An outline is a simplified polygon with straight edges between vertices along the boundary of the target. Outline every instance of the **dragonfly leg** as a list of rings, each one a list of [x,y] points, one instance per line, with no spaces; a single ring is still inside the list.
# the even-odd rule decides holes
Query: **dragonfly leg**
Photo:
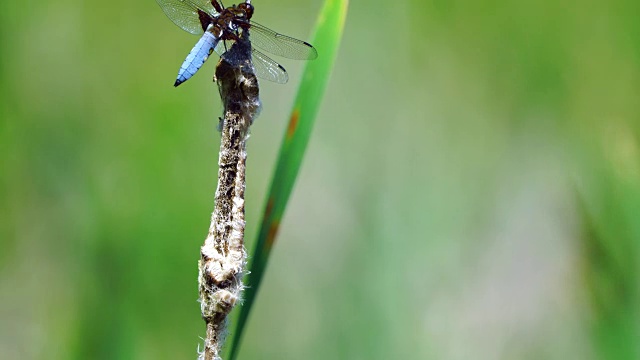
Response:
[[[215,12],[221,13],[225,8],[221,0],[211,0],[211,3],[214,8],[217,11]]]

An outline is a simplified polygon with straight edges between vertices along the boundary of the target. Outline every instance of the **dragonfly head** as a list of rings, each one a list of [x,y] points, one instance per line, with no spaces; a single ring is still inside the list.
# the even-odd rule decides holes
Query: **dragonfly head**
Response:
[[[253,14],[254,10],[253,4],[252,6],[250,2],[251,1],[248,1],[244,3],[240,3],[238,6],[238,9],[243,10],[246,18],[248,20],[250,20]]]

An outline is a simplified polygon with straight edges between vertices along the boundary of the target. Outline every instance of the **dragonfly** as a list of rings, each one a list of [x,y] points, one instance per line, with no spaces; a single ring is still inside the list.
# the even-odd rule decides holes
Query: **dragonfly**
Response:
[[[265,54],[261,50],[286,58],[298,60],[312,60],[317,58],[317,50],[309,43],[276,32],[251,20],[254,10],[251,0],[228,7],[224,7],[221,0],[156,0],[160,7],[170,20],[182,29],[192,34],[202,36],[187,56],[179,70],[174,86],[178,86],[189,79],[195,74],[214,51],[224,60],[234,61],[225,57],[225,53],[229,42],[240,40],[240,31],[250,31],[251,53],[256,76],[276,83],[285,84],[288,80],[288,75],[285,68]]]

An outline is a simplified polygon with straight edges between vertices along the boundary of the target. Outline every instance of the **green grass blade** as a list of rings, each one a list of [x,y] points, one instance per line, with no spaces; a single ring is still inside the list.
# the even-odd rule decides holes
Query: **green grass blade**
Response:
[[[580,205],[583,227],[582,243],[584,255],[583,272],[591,312],[588,321],[594,348],[598,359],[639,359],[640,349],[637,345],[637,340],[640,336],[640,312],[637,305],[640,301],[640,288],[638,284],[640,245],[640,224],[637,220],[640,209],[640,188],[637,182],[628,182],[616,176],[614,171],[607,169],[599,175],[599,181],[580,193]]]
[[[326,0],[317,22],[315,35],[311,43],[318,49],[319,55],[318,59],[307,63],[281,147],[278,162],[269,193],[263,218],[252,258],[244,303],[240,311],[229,358],[233,360],[237,355],[242,334],[262,279],[277,232],[290,195],[294,185],[322,98],[336,58],[347,12],[348,0]]]

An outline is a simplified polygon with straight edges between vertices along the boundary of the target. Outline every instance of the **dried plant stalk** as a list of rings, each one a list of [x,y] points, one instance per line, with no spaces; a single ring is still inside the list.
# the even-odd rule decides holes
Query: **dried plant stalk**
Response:
[[[201,249],[201,257],[199,263],[199,292],[202,316],[206,323],[206,336],[204,350],[198,359],[211,360],[219,360],[226,330],[226,317],[239,300],[243,289],[242,279],[246,264],[246,251],[244,247],[244,230],[245,226],[244,209],[246,142],[249,136],[249,128],[259,111],[260,105],[258,84],[251,60],[251,46],[248,40],[248,32],[245,31],[219,62],[216,68],[216,78],[224,108],[224,116],[221,120],[221,143],[219,161],[218,183],[215,196],[215,206],[208,235]]]

